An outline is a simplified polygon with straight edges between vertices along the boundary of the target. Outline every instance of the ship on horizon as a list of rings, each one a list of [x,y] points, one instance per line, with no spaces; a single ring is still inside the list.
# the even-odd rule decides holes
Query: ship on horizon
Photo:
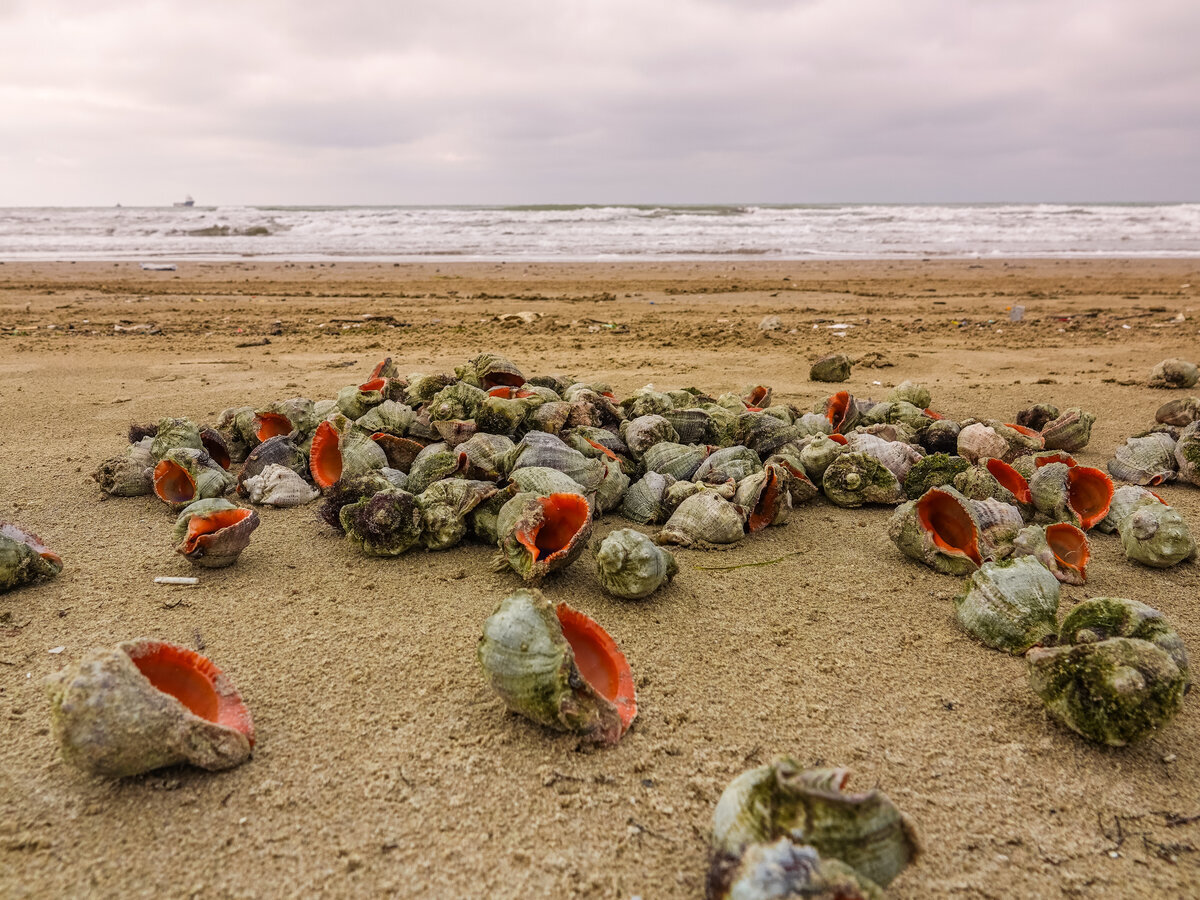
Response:
[[[183,201],[177,201],[173,203],[173,207],[194,207],[195,202],[191,195],[187,195]]]

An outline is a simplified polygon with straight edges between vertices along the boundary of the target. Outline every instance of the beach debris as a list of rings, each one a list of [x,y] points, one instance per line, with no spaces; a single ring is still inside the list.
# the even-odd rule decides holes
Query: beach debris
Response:
[[[613,531],[595,549],[596,571],[601,585],[609,594],[626,599],[643,599],[671,580],[679,570],[673,554],[658,546],[647,536],[633,529],[626,528]]]
[[[250,713],[230,680],[210,660],[183,646],[146,637],[119,643],[115,648],[92,650],[75,663],[47,677],[45,683],[51,706],[51,721],[65,761],[88,774],[123,778],[183,762],[214,771],[234,767],[248,759],[256,739]]]
[[[852,362],[848,356],[839,353],[825,356],[814,362],[810,369],[810,380],[820,382],[842,382],[848,380],[851,374]]]
[[[1151,369],[1148,386],[1154,388],[1177,389],[1181,388],[1185,389],[1195,386],[1200,379],[1200,369],[1196,364],[1180,359],[1172,358],[1160,362]]]
[[[966,580],[963,593],[955,599],[956,615],[964,630],[991,648],[1020,655],[1035,645],[1054,642],[1057,634],[1057,614],[1060,594],[1059,581],[1036,557],[1026,555],[994,562],[986,562]]]
[[[20,526],[0,520],[0,594],[40,579],[54,577],[62,571],[63,562],[59,555],[48,548],[36,534]]]
[[[579,735],[586,741],[606,745],[616,744],[637,715],[637,704],[631,669],[613,639],[595,621],[564,603],[552,605],[540,591],[521,589],[503,599],[484,624],[476,655],[489,683],[508,708],[546,727]]]
[[[176,264],[166,263],[141,263],[140,268],[145,271],[176,271],[177,267]]]
[[[759,331],[767,332],[777,330],[781,328],[781,324],[780,317],[776,315],[770,315],[763,318],[758,325]]]
[[[153,579],[153,583],[157,584],[179,586],[193,586],[199,584],[199,578],[195,577],[171,576],[158,576]]]

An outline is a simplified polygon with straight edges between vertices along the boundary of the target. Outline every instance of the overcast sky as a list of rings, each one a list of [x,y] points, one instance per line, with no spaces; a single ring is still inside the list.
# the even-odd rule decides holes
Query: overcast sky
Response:
[[[1200,0],[424,0],[420,3],[358,0],[149,0],[0,0],[0,205],[160,205],[192,193],[200,204],[942,201],[1003,200],[1200,200]]]

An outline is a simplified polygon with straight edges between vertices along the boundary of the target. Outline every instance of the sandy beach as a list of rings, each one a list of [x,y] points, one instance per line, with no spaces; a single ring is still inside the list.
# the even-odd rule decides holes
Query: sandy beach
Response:
[[[1027,685],[1024,661],[986,649],[959,630],[951,601],[962,583],[906,560],[887,538],[888,507],[842,510],[820,499],[797,509],[792,521],[719,552],[679,551],[676,581],[644,602],[621,602],[600,591],[589,554],[542,588],[594,616],[620,644],[635,673],[640,715],[617,747],[597,751],[505,712],[474,661],[482,622],[519,580],[487,570],[491,549],[475,543],[388,560],[364,558],[315,518],[314,507],[260,511],[263,523],[236,567],[202,573],[198,588],[163,588],[153,577],[195,574],[171,546],[172,514],[154,497],[104,500],[90,473],[123,448],[128,425],[175,414],[208,423],[225,407],[331,396],[391,355],[403,372],[445,372],[484,349],[505,353],[527,374],[561,372],[610,382],[620,397],[645,384],[726,392],[752,382],[773,385],[776,399],[809,408],[832,391],[807,379],[811,360],[837,349],[860,361],[846,386],[855,396],[880,397],[905,378],[925,383],[946,416],[1006,419],[1035,401],[1085,407],[1098,417],[1082,462],[1101,467],[1127,436],[1148,427],[1159,404],[1188,393],[1145,388],[1149,367],[1166,357],[1200,358],[1200,260],[969,260],[921,262],[717,262],[569,264],[181,262],[176,271],[150,272],[130,263],[0,263],[0,517],[34,529],[66,562],[60,577],[0,596],[0,897],[499,897],[694,898],[703,895],[712,809],[731,777],[780,753],[853,770],[852,787],[881,787],[920,827],[925,854],[891,886],[889,898],[1184,897],[1200,892],[1200,700],[1193,694],[1163,733],[1128,749],[1096,747],[1051,721]],[[145,634],[199,648],[232,678],[253,712],[259,739],[251,762],[222,774],[177,767],[118,782],[83,777],[60,760],[40,679],[91,649]],[[1093,596],[1131,596],[1163,611],[1200,657],[1200,565],[1158,571],[1134,566],[1114,538],[1096,534],[1087,587],[1063,587],[1063,608]],[[1200,488],[1170,483],[1160,491],[1200,532]],[[628,523],[613,514],[597,523],[598,537]],[[763,333],[758,323],[775,314],[782,327]]]

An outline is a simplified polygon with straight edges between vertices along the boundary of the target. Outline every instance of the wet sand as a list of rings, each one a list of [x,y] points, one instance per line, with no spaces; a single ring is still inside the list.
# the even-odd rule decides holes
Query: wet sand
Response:
[[[1085,406],[1099,417],[1082,461],[1098,466],[1170,396],[1143,386],[1150,366],[1167,356],[1200,357],[1200,261],[913,262],[445,265],[183,262],[175,272],[142,272],[135,263],[0,264],[0,516],[36,530],[67,562],[59,578],[0,596],[0,896],[152,896],[701,897],[714,803],[731,777],[784,751],[807,763],[851,767],[854,787],[879,786],[919,823],[926,852],[888,891],[895,897],[1194,897],[1200,883],[1200,702],[1193,693],[1172,725],[1145,744],[1118,750],[1095,747],[1049,720],[1026,685],[1023,661],[985,649],[957,629],[951,600],[961,582],[905,560],[886,537],[887,507],[843,511],[820,500],[798,509],[792,521],[718,553],[679,551],[680,576],[645,602],[620,602],[600,592],[589,556],[543,586],[597,618],[621,645],[636,675],[640,716],[617,748],[595,751],[505,712],[478,672],[474,653],[482,622],[517,579],[488,571],[489,549],[478,544],[387,560],[362,558],[305,509],[261,512],[263,523],[235,568],[197,573],[170,546],[171,514],[154,498],[103,500],[89,473],[124,446],[128,424],[175,414],[211,422],[222,408],[295,396],[328,397],[391,354],[405,371],[446,371],[482,349],[503,351],[528,373],[563,372],[610,381],[620,396],[647,383],[723,391],[765,381],[781,400],[811,407],[831,390],[807,380],[810,360],[834,349],[889,365],[856,367],[846,388],[876,398],[905,378],[926,382],[944,414],[1009,419],[1033,401]],[[232,677],[253,712],[259,739],[252,761],[225,774],[175,768],[115,783],[81,776],[59,761],[39,680],[88,650],[145,634],[200,648]],[[1132,596],[1162,610],[1200,656],[1200,565],[1153,572],[1126,561],[1116,538],[1096,535],[1088,586],[1063,589],[1063,607],[1093,596]],[[1200,530],[1200,488],[1168,484],[1161,492]],[[201,575],[197,589],[154,586],[155,575]],[[626,523],[611,514],[598,524],[598,536]],[[758,330],[766,315],[779,315],[780,330]],[[771,561],[768,565],[718,571],[707,567]],[[1011,305],[1025,305],[1023,322],[1007,321]]]

